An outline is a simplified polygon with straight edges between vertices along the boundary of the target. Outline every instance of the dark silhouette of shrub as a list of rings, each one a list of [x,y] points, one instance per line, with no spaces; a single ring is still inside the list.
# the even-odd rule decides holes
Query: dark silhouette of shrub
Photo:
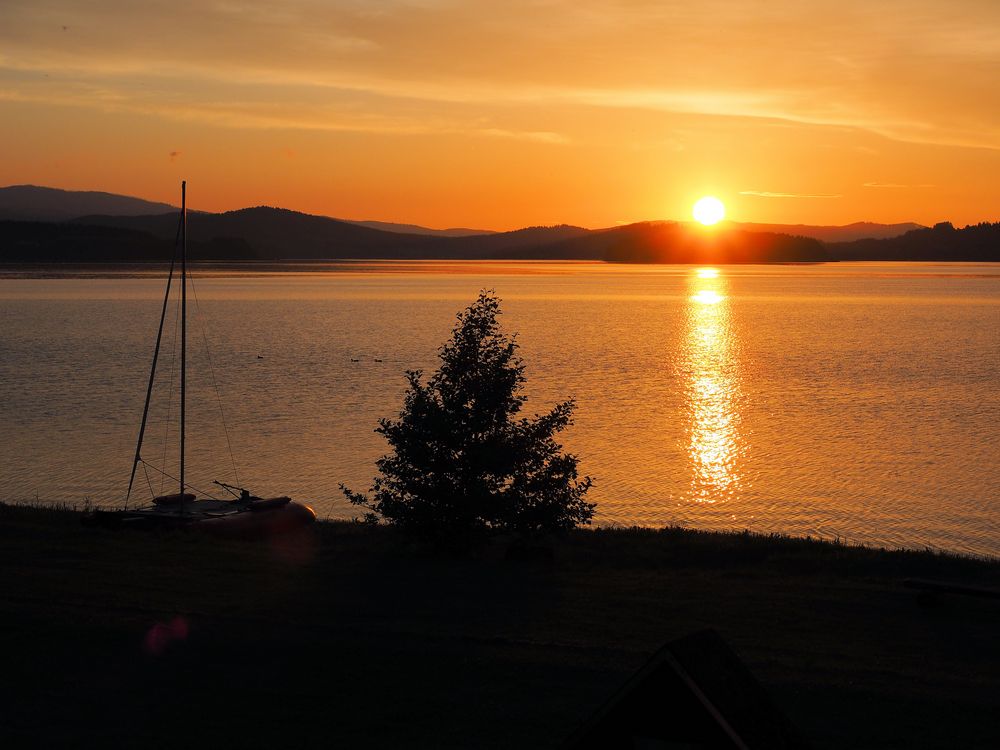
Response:
[[[568,400],[558,404],[548,413],[529,419],[518,415],[527,398],[520,392],[525,380],[523,363],[517,355],[516,337],[505,335],[498,322],[501,301],[490,291],[483,291],[472,305],[458,315],[451,339],[439,350],[440,368],[424,384],[421,371],[407,371],[409,385],[398,420],[382,419],[376,431],[384,436],[393,451],[377,461],[378,473],[369,496],[341,487],[350,502],[367,509],[367,520],[383,519],[419,536],[445,544],[463,544],[480,535],[503,530],[531,534],[568,529],[591,521],[595,506],[584,499],[592,483],[589,477],[578,478],[577,457],[562,451],[554,436],[570,424],[575,402]]]

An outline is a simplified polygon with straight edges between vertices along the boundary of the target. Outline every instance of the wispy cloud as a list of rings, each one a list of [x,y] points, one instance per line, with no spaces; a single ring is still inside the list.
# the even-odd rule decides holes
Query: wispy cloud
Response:
[[[557,132],[545,131],[516,131],[498,128],[486,128],[484,129],[474,130],[470,132],[492,137],[520,139],[524,140],[550,144],[566,144],[570,143],[570,139],[566,136]]]
[[[1000,100],[981,95],[993,85],[1000,58],[1000,39],[992,32],[1000,22],[1000,4],[981,0],[957,0],[945,7],[935,0],[909,0],[904,14],[896,0],[841,0],[834,14],[819,0],[778,1],[751,9],[741,0],[705,0],[695,11],[677,3],[609,3],[604,0],[510,0],[510,11],[499,15],[478,4],[431,0],[324,0],[183,0],[130,3],[119,0],[5,0],[0,7],[0,72],[39,72],[56,78],[91,77],[126,99],[137,95],[131,84],[137,76],[166,94],[196,92],[207,82],[252,82],[263,87],[254,95],[265,101],[280,86],[310,87],[318,97],[339,98],[348,90],[380,98],[366,105],[380,114],[404,101],[477,104],[487,108],[578,106],[761,119],[864,130],[898,141],[1000,149]],[[522,123],[483,128],[526,134],[547,132]],[[556,24],[563,31],[556,39],[547,31]],[[195,100],[188,107],[212,109]]]
[[[768,198],[814,199],[831,199],[844,197],[840,194],[807,194],[778,192],[749,190],[739,192],[740,195]]]
[[[21,88],[0,86],[0,101],[51,104],[74,107],[99,108],[105,112],[150,115],[182,122],[196,122],[219,127],[238,129],[365,133],[387,135],[446,135],[508,139],[564,146],[572,141],[568,135],[558,132],[490,126],[488,117],[481,116],[470,122],[465,110],[436,109],[412,104],[373,103],[358,100],[355,92],[328,92],[323,96],[300,89],[292,93],[286,87],[280,95],[287,101],[269,101],[251,97],[213,98],[213,90],[185,101],[183,97],[158,95],[138,89],[132,84],[119,90],[100,84],[75,82],[67,84],[55,83]],[[170,152],[171,161],[181,152]]]
[[[862,186],[870,188],[906,189],[923,188],[932,188],[937,186],[929,183],[913,184],[909,184],[885,182],[867,182]]]

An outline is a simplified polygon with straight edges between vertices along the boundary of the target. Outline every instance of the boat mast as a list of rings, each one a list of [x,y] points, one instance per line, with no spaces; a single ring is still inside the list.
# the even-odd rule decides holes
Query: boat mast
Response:
[[[150,371],[142,418],[138,435],[136,448],[125,501],[125,509],[127,510],[130,497],[138,464],[142,460],[141,453],[148,414],[155,377],[168,303],[170,298],[171,286],[177,258],[177,238],[175,235],[174,250],[170,264],[165,294],[161,311],[161,316]],[[181,230],[181,225],[179,222],[177,229],[178,237]]]
[[[179,512],[183,512],[184,503],[183,498],[185,491],[185,428],[186,364],[186,257],[187,250],[186,231],[187,226],[186,203],[186,181],[182,181],[182,220],[181,224],[182,242],[181,267],[181,330],[180,405],[180,448],[179,489],[181,500],[178,506]]]

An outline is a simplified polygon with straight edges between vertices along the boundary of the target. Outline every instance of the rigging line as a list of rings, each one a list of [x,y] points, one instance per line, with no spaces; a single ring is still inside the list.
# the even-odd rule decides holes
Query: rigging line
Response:
[[[150,464],[143,459],[140,459],[142,463],[165,477],[174,481],[179,482],[178,478],[168,473],[152,464]],[[189,483],[185,483],[185,488],[189,488],[193,490],[197,493],[203,495],[209,499],[222,502],[219,498],[215,497],[208,493],[195,487]]]
[[[174,375],[177,358],[176,353],[178,341],[177,331],[179,326],[180,308],[180,304],[176,302],[175,309],[175,323],[172,336],[171,363],[169,376],[167,386],[168,397],[166,418],[164,424],[164,430],[163,449],[161,457],[161,465],[166,465],[166,455],[169,438],[170,417],[172,412]],[[159,494],[163,494],[164,477],[161,474],[159,490]]]
[[[153,489],[151,481],[148,473],[146,461],[142,461],[143,468],[148,487],[150,491],[151,497],[155,499],[156,494]]]
[[[127,510],[137,465],[141,457],[141,451],[155,375],[162,337],[163,329],[177,255],[177,245],[181,232],[181,223],[179,223],[175,240],[168,278],[151,366],[144,406],[129,483],[124,505]]]
[[[193,275],[189,271],[188,275],[191,289],[195,302],[204,345],[209,365],[209,369],[218,404],[220,416],[224,431],[234,473],[236,485],[240,484],[237,468],[226,421],[219,387],[214,371],[214,367],[206,331],[204,316],[201,310]]]

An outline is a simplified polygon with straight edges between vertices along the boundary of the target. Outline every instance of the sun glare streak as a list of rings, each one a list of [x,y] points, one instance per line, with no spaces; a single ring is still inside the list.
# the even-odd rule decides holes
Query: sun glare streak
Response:
[[[738,384],[728,301],[725,293],[726,283],[716,269],[700,269],[690,277],[691,294],[688,309],[688,331],[685,362],[687,402],[690,424],[689,456],[692,468],[691,497],[696,502],[713,504],[737,497],[742,483],[738,465],[742,450],[742,441],[739,433]],[[701,271],[715,271],[704,276]]]
[[[715,268],[701,268],[697,270],[697,277],[704,279],[711,279],[718,278],[719,274],[719,270]]]

